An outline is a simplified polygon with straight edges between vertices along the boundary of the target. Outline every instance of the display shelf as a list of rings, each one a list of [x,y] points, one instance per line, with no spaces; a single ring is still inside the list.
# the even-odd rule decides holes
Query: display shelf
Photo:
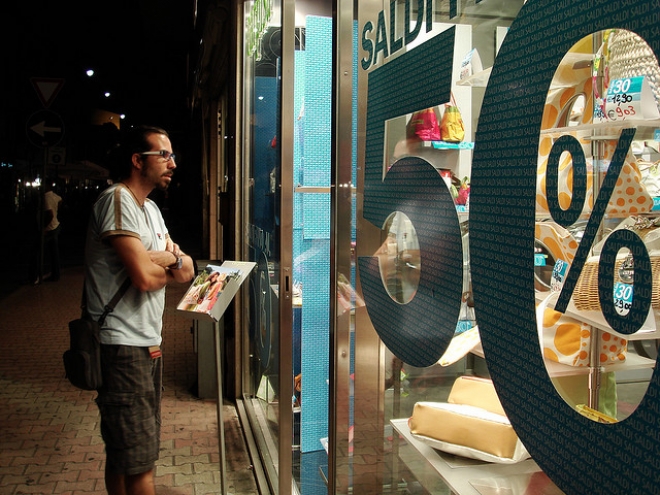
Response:
[[[634,353],[628,353],[625,361],[618,363],[608,364],[598,367],[604,372],[616,372],[649,369],[655,366],[656,361],[651,359],[646,358]],[[548,374],[551,378],[581,375],[588,375],[591,368],[584,366],[572,366],[545,359],[544,360]],[[474,348],[470,352],[476,356],[485,359],[485,355],[481,343]]]
[[[629,371],[654,368],[656,361],[638,355],[634,353],[627,353],[625,361],[618,363],[606,364],[599,367],[602,372],[616,372]],[[581,375],[588,375],[590,372],[590,368],[585,366],[573,366],[544,359],[545,364],[549,377],[554,378]]]
[[[552,137],[559,137],[567,133],[571,133],[584,134],[583,138],[591,140],[611,140],[618,139],[622,129],[635,128],[637,129],[635,140],[647,139],[648,140],[653,139],[655,129],[660,129],[660,120],[656,119],[652,120],[629,119],[618,121],[610,121],[577,125],[573,126],[551,128],[541,130],[541,136],[548,135]]]
[[[522,475],[530,477],[535,473],[541,472],[540,467],[531,458],[515,464],[499,464],[464,458],[441,452],[414,438],[409,429],[407,418],[389,420],[392,427],[405,440],[406,445],[400,447],[399,456],[409,470],[429,492],[434,493],[437,486],[426,484],[435,482],[432,478],[424,475],[428,464],[436,471],[454,495],[483,495],[474,485],[478,481],[483,485],[494,484],[502,490],[509,488],[507,492],[502,491],[496,492],[517,494],[516,485]]]
[[[487,86],[492,69],[492,67],[483,70],[469,76],[463,79],[456,81],[456,86],[463,86],[484,88]]]
[[[571,300],[566,310],[565,315],[576,320],[580,321],[629,341],[640,340],[660,339],[660,333],[656,323],[660,317],[657,311],[652,309],[649,313],[642,328],[635,333],[630,335],[621,334],[612,329],[601,312],[597,311],[592,311],[580,310],[576,308],[574,302]],[[538,302],[542,301],[550,294],[537,291],[535,295]],[[554,301],[550,301],[547,306],[554,309]]]
[[[457,143],[453,142],[439,141],[430,141],[432,148],[438,150],[470,150],[474,149],[474,142],[462,141]]]

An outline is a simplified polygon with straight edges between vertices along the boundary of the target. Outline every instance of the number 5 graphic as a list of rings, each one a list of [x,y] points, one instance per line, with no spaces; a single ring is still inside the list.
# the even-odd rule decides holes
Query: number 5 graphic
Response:
[[[442,356],[454,334],[459,314],[463,280],[463,259],[460,227],[453,200],[439,172],[422,158],[407,158],[397,161],[383,178],[383,159],[385,123],[388,119],[448,102],[450,97],[455,31],[453,26],[427,42],[370,73],[367,116],[364,198],[364,218],[381,229],[390,215],[397,211],[404,213],[412,222],[417,232],[420,249],[420,277],[418,289],[413,299],[408,304],[400,304],[390,297],[381,279],[377,257],[360,257],[358,261],[363,292],[368,313],[377,333],[390,350],[406,363],[420,367],[433,365]]]

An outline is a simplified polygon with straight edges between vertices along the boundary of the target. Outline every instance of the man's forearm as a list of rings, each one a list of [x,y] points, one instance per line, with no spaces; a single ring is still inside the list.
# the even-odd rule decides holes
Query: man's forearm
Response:
[[[191,257],[180,251],[179,255],[174,254],[172,251],[148,251],[152,262],[166,269],[168,277],[172,278],[178,282],[185,283],[193,279],[194,272],[194,262]],[[179,258],[183,259],[181,268],[177,268],[176,265]]]
[[[169,251],[149,251],[149,255],[153,263],[154,263],[164,268],[168,268],[176,263],[178,258],[173,252]]]

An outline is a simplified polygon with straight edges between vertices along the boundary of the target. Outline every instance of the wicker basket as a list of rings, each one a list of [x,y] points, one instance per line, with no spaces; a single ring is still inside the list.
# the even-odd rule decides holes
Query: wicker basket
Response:
[[[631,31],[623,30],[617,30],[610,37],[608,42],[609,48],[609,79],[613,80],[639,76],[645,76],[655,97],[656,103],[660,101],[660,68],[652,49],[641,37]]]
[[[599,264],[598,260],[589,260],[584,265],[573,294],[573,301],[577,310],[592,311],[601,311],[598,289],[598,270]],[[656,309],[660,308],[660,257],[650,256],[653,284],[651,302],[652,308]],[[618,259],[615,263],[614,273],[617,274],[624,259]]]

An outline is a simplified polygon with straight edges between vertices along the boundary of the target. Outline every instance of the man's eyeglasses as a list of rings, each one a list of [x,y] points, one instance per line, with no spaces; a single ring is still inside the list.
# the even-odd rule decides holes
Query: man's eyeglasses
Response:
[[[150,151],[139,153],[142,155],[148,155],[161,156],[165,161],[174,160],[176,159],[176,155],[166,150],[161,150],[159,151]]]

